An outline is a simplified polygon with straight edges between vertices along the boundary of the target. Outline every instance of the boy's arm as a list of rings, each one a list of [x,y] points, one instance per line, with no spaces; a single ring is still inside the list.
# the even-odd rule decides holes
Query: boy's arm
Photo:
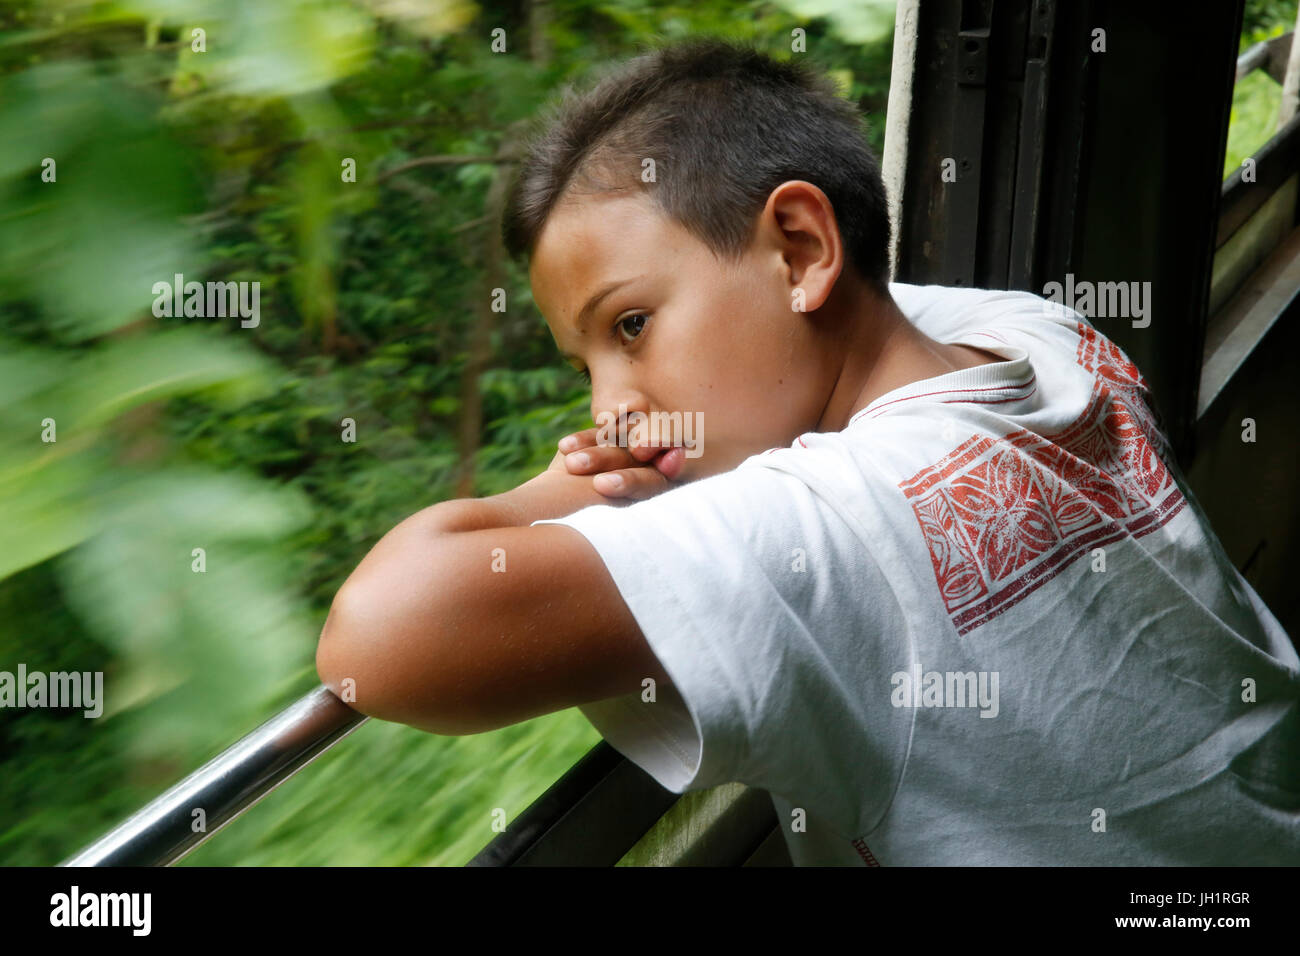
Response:
[[[528,526],[534,520],[564,516],[592,504],[626,505],[632,501],[608,498],[593,488],[591,475],[570,475],[553,462],[552,468],[507,493],[482,499],[456,499],[424,509],[393,529],[372,549],[336,595],[317,647],[317,670],[323,682],[360,712],[442,734],[480,733],[576,705],[641,690],[643,678],[669,681],[596,551],[578,531],[561,525]],[[342,681],[353,679],[354,701]]]

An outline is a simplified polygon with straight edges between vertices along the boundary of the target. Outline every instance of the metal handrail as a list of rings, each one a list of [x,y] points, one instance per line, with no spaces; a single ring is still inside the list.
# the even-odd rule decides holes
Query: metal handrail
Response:
[[[60,866],[119,866],[170,865],[186,855],[326,750],[370,718],[348,707],[326,687],[320,686],[257,728]],[[198,820],[204,821],[201,828],[194,827]]]
[[[1279,85],[1283,82],[1294,32],[1289,32],[1253,45],[1238,57],[1235,77],[1238,81],[1256,69],[1266,71]]]

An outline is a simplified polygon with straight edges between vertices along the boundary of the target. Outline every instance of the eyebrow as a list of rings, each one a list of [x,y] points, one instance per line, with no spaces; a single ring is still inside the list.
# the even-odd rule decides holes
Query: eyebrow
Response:
[[[644,277],[643,275],[612,281],[599,289],[591,296],[579,312],[576,322],[576,327],[580,330],[588,323],[602,302],[611,294],[620,288]],[[580,357],[561,350],[561,356],[567,360],[576,359]]]

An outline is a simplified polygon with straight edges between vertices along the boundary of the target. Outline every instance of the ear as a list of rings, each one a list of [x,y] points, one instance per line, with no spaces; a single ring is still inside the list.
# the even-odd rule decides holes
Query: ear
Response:
[[[811,312],[821,307],[827,300],[844,265],[844,249],[832,204],[821,189],[806,181],[792,180],[782,184],[770,194],[759,228],[785,265],[793,310]]]

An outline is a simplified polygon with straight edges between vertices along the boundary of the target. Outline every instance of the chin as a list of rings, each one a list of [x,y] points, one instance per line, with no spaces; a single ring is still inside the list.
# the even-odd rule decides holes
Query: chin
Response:
[[[681,483],[697,480],[726,472],[732,470],[745,460],[746,456],[735,457],[734,461],[714,454],[710,455],[706,454],[694,459],[686,459],[680,472],[674,480]]]

